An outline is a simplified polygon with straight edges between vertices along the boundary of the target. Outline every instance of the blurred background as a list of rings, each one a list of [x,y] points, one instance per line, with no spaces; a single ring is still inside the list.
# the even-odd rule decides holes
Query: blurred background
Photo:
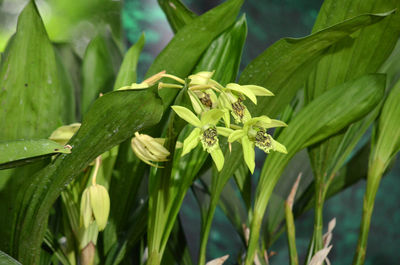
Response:
[[[51,41],[58,43],[71,42],[75,52],[81,59],[90,40],[100,33],[107,34],[114,39],[122,51],[138,40],[142,31],[146,36],[146,43],[139,62],[139,80],[141,80],[152,61],[174,35],[165,17],[156,0],[128,0],[124,1],[104,0],[36,0],[38,7]],[[248,25],[248,37],[243,55],[241,69],[271,44],[283,37],[301,37],[309,34],[323,0],[246,0],[242,10],[246,14]],[[398,162],[383,179],[376,199],[366,260],[366,264],[399,264],[400,254],[398,247],[400,243],[400,166]],[[358,229],[362,211],[362,201],[366,182],[362,180],[343,192],[328,200],[325,205],[325,223],[336,216],[337,222],[333,238],[333,248],[329,256],[334,265],[351,264],[358,236]],[[208,247],[209,259],[228,254],[232,256],[226,264],[235,264],[234,260],[243,246],[233,227],[219,208],[215,217]],[[193,194],[191,190],[186,197],[180,216],[187,234],[190,249],[196,261],[196,253],[199,243],[200,213]],[[17,17],[28,0],[0,0],[0,53],[4,50],[8,40],[15,31]],[[313,214],[311,210],[296,220],[297,245],[301,261],[307,250],[313,227]],[[271,264],[289,264],[285,234],[269,249],[276,253],[270,260]],[[222,2],[218,0],[183,0],[185,4],[196,13],[200,14]],[[310,175],[311,171],[306,163],[299,166],[305,175]],[[258,166],[264,161],[263,153],[257,153]],[[227,188],[235,190],[235,186],[232,180]],[[259,170],[255,170],[254,179],[258,178]],[[288,175],[298,174],[294,172],[284,172]],[[279,186],[275,196],[280,196]],[[298,164],[290,167],[297,168]]]

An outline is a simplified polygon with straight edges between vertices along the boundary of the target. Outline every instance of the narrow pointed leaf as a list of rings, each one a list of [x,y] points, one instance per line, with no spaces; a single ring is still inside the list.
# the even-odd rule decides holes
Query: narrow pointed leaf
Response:
[[[158,0],[158,2],[160,6],[163,10],[174,33],[178,32],[181,29],[186,25],[191,23],[193,20],[197,15],[190,10],[179,0]]]
[[[137,66],[140,54],[145,42],[145,36],[143,33],[137,42],[137,43],[131,46],[124,56],[123,60],[121,65],[116,79],[114,85],[114,91],[124,86],[128,86],[133,83],[137,82]]]
[[[88,110],[90,106],[100,94],[112,91],[114,82],[116,77],[117,70],[121,61],[121,56],[115,44],[112,40],[102,36],[103,35],[99,35],[91,41],[86,49],[83,61],[82,70],[83,84],[81,98],[81,112],[83,116]]]

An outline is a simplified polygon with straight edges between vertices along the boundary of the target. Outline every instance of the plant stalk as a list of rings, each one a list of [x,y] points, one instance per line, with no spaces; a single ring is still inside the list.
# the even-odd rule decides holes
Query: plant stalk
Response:
[[[374,204],[377,192],[384,170],[385,166],[377,161],[371,168],[370,173],[368,177],[366,191],[364,196],[363,205],[363,212],[358,241],[355,255],[353,259],[353,265],[363,265],[365,261],[366,249],[367,249],[368,237]]]
[[[204,265],[206,262],[206,252],[208,240],[212,224],[213,218],[218,202],[218,200],[214,199],[217,196],[213,196],[211,200],[207,215],[205,222],[206,223],[202,226],[201,233],[201,237],[199,255],[198,261],[198,265]]]

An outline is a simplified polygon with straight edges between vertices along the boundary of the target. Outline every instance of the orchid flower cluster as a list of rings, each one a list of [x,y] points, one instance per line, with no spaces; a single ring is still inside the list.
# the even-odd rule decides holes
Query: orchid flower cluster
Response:
[[[252,85],[240,85],[233,82],[223,86],[211,78],[214,73],[205,71],[189,76],[188,93],[194,112],[184,107],[176,105],[171,107],[176,114],[194,127],[190,134],[183,142],[182,156],[186,155],[200,143],[205,151],[210,154],[218,170],[222,170],[224,163],[224,156],[220,148],[219,141],[220,136],[227,137],[229,144],[236,141],[242,145],[245,162],[252,174],[255,167],[255,146],[267,153],[271,150],[287,154],[285,146],[278,142],[266,131],[270,128],[287,126],[284,122],[272,119],[264,115],[257,117],[253,117],[244,103],[247,98],[257,105],[257,96],[273,96],[272,92],[260,86]],[[149,161],[158,162],[166,161],[169,152],[159,143],[155,149],[150,138],[146,139],[146,144],[137,145],[138,141],[132,140],[134,153],[140,152],[138,156],[147,163],[154,165]],[[183,88],[186,84],[185,80],[173,75],[167,74],[163,71],[138,84],[136,83],[119,89],[143,89],[152,85],[162,78],[174,79],[178,84],[158,82],[158,88]],[[232,116],[234,125],[230,122]]]

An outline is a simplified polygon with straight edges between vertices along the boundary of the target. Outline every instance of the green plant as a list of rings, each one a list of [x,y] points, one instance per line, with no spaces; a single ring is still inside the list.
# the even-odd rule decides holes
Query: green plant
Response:
[[[280,236],[285,216],[291,264],[298,264],[295,236],[294,218],[314,206],[315,210],[314,230],[305,264],[322,264],[329,253],[334,223],[330,223],[327,234],[323,235],[323,208],[325,200],[348,187],[347,179],[356,161],[362,161],[368,176],[359,243],[353,264],[363,264],[374,200],[381,178],[400,148],[399,95],[398,66],[394,63],[399,57],[397,42],[400,35],[400,4],[394,0],[325,0],[311,35],[297,39],[281,39],[269,47],[238,74],[247,28],[245,15],[237,19],[243,0],[229,0],[198,17],[178,0],[166,1],[158,0],[176,34],[148,69],[144,82],[137,82],[137,62],[145,41],[144,35],[124,53],[118,32],[102,30],[91,40],[83,54],[77,54],[69,43],[57,44],[50,41],[34,1],[30,1],[19,16],[17,29],[1,56],[0,67],[0,170],[0,262],[7,264],[150,264],[193,264],[178,215],[185,196],[191,187],[201,210],[201,239],[197,264],[205,265],[208,239],[215,211],[219,205],[235,227],[243,242],[245,258],[237,257],[238,264],[268,264],[268,247]],[[295,197],[295,187],[286,203],[273,197],[273,193],[290,161],[303,149],[307,149],[313,171],[313,181]],[[255,165],[255,146],[268,153],[254,195],[251,186]],[[371,139],[371,153],[366,155],[359,150],[362,137]],[[239,192],[235,194],[223,189],[232,176]],[[208,264],[223,264],[226,256]],[[361,173],[353,176],[352,183],[364,177]],[[375,130],[372,136],[365,132],[372,126]],[[297,181],[296,187],[307,184]]]

